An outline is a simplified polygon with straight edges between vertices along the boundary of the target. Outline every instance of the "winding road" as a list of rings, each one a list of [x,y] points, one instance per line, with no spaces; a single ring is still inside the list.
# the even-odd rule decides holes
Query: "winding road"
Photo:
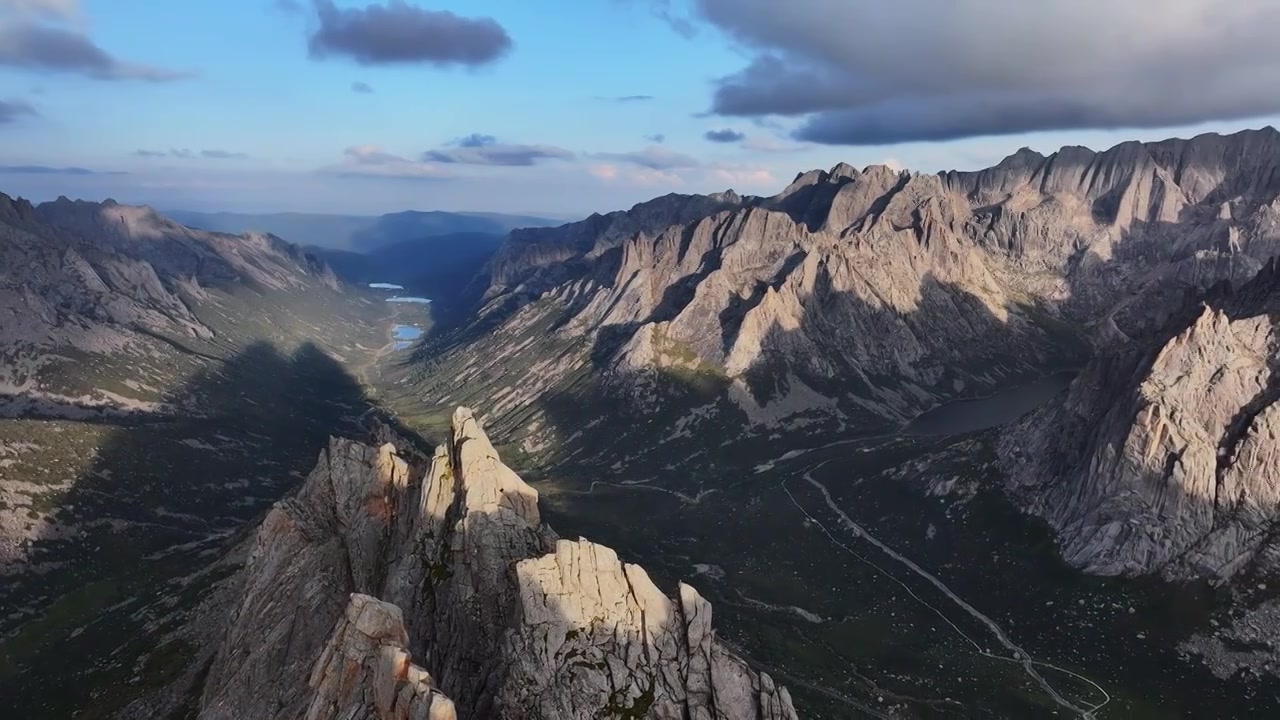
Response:
[[[395,328],[403,309],[398,303],[386,303],[391,309],[386,319],[387,325],[385,336],[387,342],[382,346],[365,362],[355,367],[355,374],[358,381],[371,392],[375,386],[370,373],[384,357],[396,350]]]
[[[877,538],[851,519],[835,502],[826,486],[812,476],[815,471],[836,460],[833,458],[811,465],[802,471],[802,478],[820,492],[827,506],[840,520],[841,526],[856,538],[866,541],[890,558],[933,585],[958,607],[988,628],[999,643],[1011,653],[1012,657],[990,653],[966,633],[941,611],[916,594],[908,585],[837,538],[835,534],[803,506],[788,487],[788,477],[781,480],[781,488],[800,512],[820,529],[833,544],[904,588],[910,596],[940,617],[983,656],[995,660],[1020,664],[1027,675],[1059,706],[1087,720],[1096,719],[1098,711],[1110,702],[1111,696],[1095,682],[1073,671],[1034,659],[1028,652],[1016,644],[998,624],[955,593],[942,581]],[[1100,702],[1083,703],[1065,698],[1036,668],[1046,668],[1069,675],[1094,688],[1100,696]]]

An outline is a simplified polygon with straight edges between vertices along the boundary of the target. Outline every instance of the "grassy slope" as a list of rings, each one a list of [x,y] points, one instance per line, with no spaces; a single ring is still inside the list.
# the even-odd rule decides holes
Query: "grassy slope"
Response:
[[[76,528],[69,537],[47,531],[33,540],[30,561],[43,572],[23,574],[0,585],[0,672],[0,705],[13,717],[66,717],[78,710],[103,718],[145,689],[157,687],[180,671],[191,650],[164,638],[224,570],[198,573],[222,553],[219,547],[301,480],[329,435],[357,433],[358,417],[372,405],[355,376],[387,341],[389,307],[377,297],[315,289],[304,293],[220,294],[200,308],[201,319],[219,333],[211,342],[180,338],[141,359],[84,358],[53,369],[66,389],[105,387],[139,397],[137,380],[154,389],[147,398],[182,406],[181,413],[159,419],[0,420],[0,443],[38,446],[0,471],[0,480],[48,487],[31,495],[26,513],[52,514],[59,526]]]

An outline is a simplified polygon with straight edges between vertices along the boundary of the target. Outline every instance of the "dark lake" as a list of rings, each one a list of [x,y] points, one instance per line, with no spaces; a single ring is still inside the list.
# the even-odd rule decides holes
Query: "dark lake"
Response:
[[[939,406],[919,415],[904,426],[903,433],[913,435],[954,435],[980,431],[1011,422],[1038,408],[1068,386],[1076,373],[1072,371],[1062,371],[1027,382],[1002,389],[991,395],[979,398],[956,400]]]

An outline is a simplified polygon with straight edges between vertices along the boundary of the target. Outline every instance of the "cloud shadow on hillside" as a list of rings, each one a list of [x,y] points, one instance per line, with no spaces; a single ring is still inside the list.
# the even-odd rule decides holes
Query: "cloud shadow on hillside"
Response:
[[[0,693],[13,716],[68,716],[89,708],[104,714],[128,699],[130,692],[162,681],[173,668],[146,666],[139,685],[131,686],[132,661],[107,662],[117,649],[128,659],[151,652],[165,626],[144,630],[136,611],[174,588],[165,581],[191,573],[218,557],[221,546],[300,482],[331,434],[360,432],[362,416],[372,409],[359,383],[318,346],[306,343],[287,356],[266,342],[255,343],[230,359],[206,366],[164,398],[183,409],[175,416],[112,426],[101,440],[95,456],[67,491],[43,497],[57,524],[28,544],[28,562],[53,564],[46,574],[25,574],[3,587],[3,606],[20,607],[45,599],[38,618],[19,621],[16,634],[0,645]],[[201,583],[182,593],[181,603],[195,604]],[[66,423],[64,432],[77,433],[78,423]],[[56,528],[79,527],[70,534]]]

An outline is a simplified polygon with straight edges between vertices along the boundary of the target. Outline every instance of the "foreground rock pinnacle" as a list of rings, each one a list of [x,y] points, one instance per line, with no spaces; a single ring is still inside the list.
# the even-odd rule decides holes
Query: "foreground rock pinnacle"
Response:
[[[608,717],[671,720],[787,720],[797,717],[789,692],[715,640],[710,604],[688,585],[680,584],[676,600],[662,593],[640,566],[623,563],[612,549],[583,540],[560,540],[539,518],[537,492],[502,462],[473,412],[461,407],[454,413],[450,438],[430,458],[334,438],[297,495],[278,504],[265,519],[242,577],[242,595],[230,618],[205,686],[199,718],[415,719],[492,718],[566,720]]]

